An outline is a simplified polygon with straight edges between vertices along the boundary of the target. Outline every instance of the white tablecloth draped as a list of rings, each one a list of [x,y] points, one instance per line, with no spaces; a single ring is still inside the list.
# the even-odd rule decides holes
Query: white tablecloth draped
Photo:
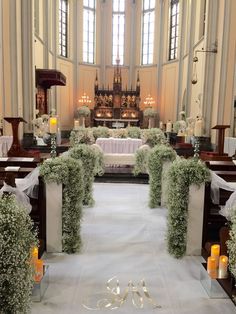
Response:
[[[236,138],[234,137],[225,137],[224,146],[224,153],[226,153],[230,156],[234,155],[235,154],[236,146]]]
[[[96,140],[96,144],[100,146],[105,154],[106,153],[112,154],[110,153],[119,154],[131,154],[135,153],[138,148],[142,145],[142,140],[140,139],[124,138],[126,139],[118,138],[99,138]]]
[[[10,148],[12,144],[13,138],[12,136],[1,136],[0,139],[0,157],[4,157],[7,156],[7,153]]]

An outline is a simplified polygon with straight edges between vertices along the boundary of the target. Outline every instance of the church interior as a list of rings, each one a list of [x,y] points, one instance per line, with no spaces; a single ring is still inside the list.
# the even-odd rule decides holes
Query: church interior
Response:
[[[118,313],[155,312],[166,314],[198,313],[207,314],[219,313],[235,314],[236,296],[236,26],[236,0],[0,0],[0,313],[86,313],[96,310],[100,313],[115,309]]]

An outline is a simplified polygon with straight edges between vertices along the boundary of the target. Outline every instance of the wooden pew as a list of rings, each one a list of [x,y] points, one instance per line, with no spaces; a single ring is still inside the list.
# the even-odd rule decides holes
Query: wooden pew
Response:
[[[37,229],[39,241],[39,257],[41,257],[43,253],[46,249],[46,198],[45,185],[41,177],[39,177],[38,199],[29,198],[32,208],[30,215],[34,223],[34,227]],[[0,189],[3,185],[3,182],[7,180],[7,184],[14,186],[16,178],[23,178],[33,170],[37,164],[34,160],[32,163],[28,162],[25,165],[25,161],[19,160],[17,161],[18,165],[22,165],[18,171],[6,171],[4,167],[12,166],[12,165],[16,166],[15,161],[11,159],[10,163],[0,161]]]

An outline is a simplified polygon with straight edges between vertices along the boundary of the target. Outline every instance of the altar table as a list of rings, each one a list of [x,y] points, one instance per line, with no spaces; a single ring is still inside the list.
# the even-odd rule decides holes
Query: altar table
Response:
[[[112,138],[99,138],[96,140],[96,144],[100,146],[105,154],[134,154],[138,148],[142,145],[142,140],[140,139],[126,138],[125,139],[119,138],[114,138],[110,137]]]

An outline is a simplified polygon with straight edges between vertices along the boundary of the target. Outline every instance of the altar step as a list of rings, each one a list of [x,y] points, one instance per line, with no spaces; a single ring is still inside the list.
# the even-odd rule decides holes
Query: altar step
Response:
[[[130,167],[111,167],[113,168],[106,167],[105,172],[102,176],[96,176],[95,178],[95,182],[99,182],[118,183],[133,183],[144,184],[148,184],[149,177],[148,174],[141,174],[137,176],[134,176],[132,172],[134,168]]]

